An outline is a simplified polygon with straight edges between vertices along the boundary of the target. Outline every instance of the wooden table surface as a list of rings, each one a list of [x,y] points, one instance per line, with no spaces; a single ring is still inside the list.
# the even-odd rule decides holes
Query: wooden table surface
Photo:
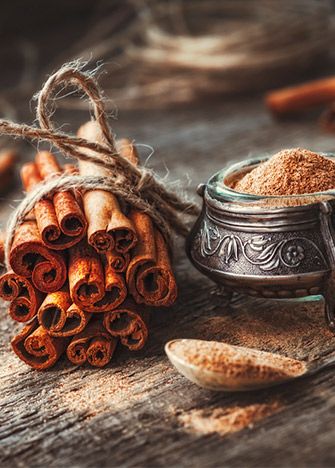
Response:
[[[179,297],[176,305],[169,310],[154,312],[150,341],[145,349],[137,354],[122,353],[105,369],[75,368],[64,360],[47,372],[36,372],[18,360],[11,350],[9,340],[18,328],[8,318],[5,304],[1,303],[0,340],[0,454],[2,466],[221,466],[328,466],[335,463],[335,428],[334,421],[335,397],[335,375],[331,368],[312,377],[273,389],[242,394],[225,394],[206,391],[187,381],[172,368],[163,351],[164,342],[175,337],[206,336],[206,317],[229,313],[229,307],[216,295],[214,285],[195,270],[185,256],[181,240],[176,251],[176,272],[179,288]],[[157,150],[148,163],[163,175],[169,170],[171,180],[179,179],[186,191],[193,197],[197,186],[229,161],[263,153],[273,153],[285,147],[301,146],[320,151],[332,151],[335,147],[335,136],[323,134],[312,116],[283,122],[275,122],[264,109],[260,98],[223,103],[202,104],[188,109],[161,112],[125,113],[120,110],[114,129],[118,136],[127,136],[139,143],[149,143]],[[22,195],[18,187],[0,205],[0,220],[5,223],[11,208]],[[85,120],[84,114],[72,114],[66,119]],[[30,157],[33,147],[27,146],[24,158]]]

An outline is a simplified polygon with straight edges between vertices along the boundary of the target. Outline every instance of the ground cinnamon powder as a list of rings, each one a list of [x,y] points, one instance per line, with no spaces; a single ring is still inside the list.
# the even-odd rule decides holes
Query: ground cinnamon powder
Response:
[[[245,175],[240,180],[236,182],[233,188],[239,192],[267,196],[298,195],[325,191],[335,188],[335,163],[331,160],[321,155],[305,149],[297,148],[283,150],[273,156],[267,161],[261,164]]]
[[[221,372],[230,377],[236,377],[255,378],[266,381],[275,381],[280,380],[286,377],[296,377],[302,374],[306,371],[306,366],[304,362],[289,358],[281,355],[243,347],[230,345],[221,342],[196,340],[177,340],[173,345],[173,352],[183,360],[192,365],[198,366],[209,371],[217,372]]]
[[[273,399],[264,403],[255,403],[247,405],[225,407],[221,407],[212,409],[192,409],[179,415],[178,419],[188,432],[204,435],[216,433],[223,436],[238,432],[246,428],[252,428],[255,423],[271,415],[280,411],[284,408],[284,404],[278,400]]]

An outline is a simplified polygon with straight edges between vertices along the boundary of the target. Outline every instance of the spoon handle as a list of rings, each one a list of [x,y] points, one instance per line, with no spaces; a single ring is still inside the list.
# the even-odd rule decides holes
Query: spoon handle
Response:
[[[329,354],[313,360],[307,365],[307,373],[305,374],[312,375],[313,375],[324,369],[328,367],[335,366],[335,352],[333,352]]]

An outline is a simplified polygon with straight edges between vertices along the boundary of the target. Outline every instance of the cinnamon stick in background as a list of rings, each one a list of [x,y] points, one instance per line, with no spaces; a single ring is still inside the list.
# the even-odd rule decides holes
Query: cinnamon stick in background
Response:
[[[69,191],[61,191],[54,194],[52,198],[52,203],[60,231],[58,238],[47,238],[43,240],[49,248],[59,250],[68,248],[77,243],[85,236],[87,227],[86,219],[82,210],[74,194]],[[38,153],[35,158],[36,166],[40,177],[44,180],[61,174],[63,170],[52,153],[43,151]],[[35,207],[35,213],[37,211]]]
[[[4,243],[5,245],[5,237],[2,231],[0,231],[0,264],[4,264],[5,256]]]
[[[39,290],[46,293],[59,290],[64,285],[67,275],[65,260],[62,254],[48,249],[42,242],[35,220],[27,220],[17,228],[14,238],[9,257],[9,262],[13,271],[18,275],[31,278],[33,285]]]
[[[301,111],[317,105],[328,104],[335,100],[335,77],[316,80],[298,85],[288,87],[270,92],[266,95],[265,100],[267,106],[274,114],[283,115],[288,113]]]
[[[95,248],[97,252],[103,253],[113,249],[117,252],[122,253],[128,252],[136,243],[136,233],[133,225],[126,215],[125,216],[116,197],[111,193],[101,190],[92,190],[85,192],[83,197],[85,213],[88,223],[88,242]],[[94,142],[98,142],[104,145],[104,139],[99,126],[96,122],[91,121],[82,126],[78,131],[78,136]],[[107,170],[90,162],[80,161],[79,164],[80,174],[84,176],[97,176],[108,177],[111,173]],[[88,154],[93,153],[87,150]]]
[[[115,251],[109,251],[105,253],[106,261],[112,270],[116,272],[117,273],[121,273],[125,272],[129,264],[130,260],[130,254],[131,253],[127,252],[123,254]]]
[[[128,267],[126,275],[126,281],[130,292],[137,303],[143,303],[156,306],[170,306],[175,302],[177,295],[177,287],[172,269],[167,246],[165,241],[159,230],[155,227],[150,217],[145,213],[132,209],[129,214],[137,233],[138,241],[132,252],[133,255]],[[135,148],[130,141],[126,139],[122,139],[117,142],[117,146],[120,153],[122,155],[133,163],[137,165],[139,161],[138,155]]]
[[[104,328],[100,321],[94,320],[88,324],[84,331],[74,337],[69,345],[67,349],[67,356],[70,361],[77,365],[81,365],[88,361],[92,366],[99,367],[103,367],[109,363],[115,350],[117,343],[117,339],[111,336]]]
[[[13,183],[14,177],[14,171],[17,158],[16,152],[12,150],[4,150],[0,152],[0,193],[4,193],[10,189]]]
[[[0,296],[3,300],[11,302],[9,306],[9,314],[13,320],[20,322],[26,322],[32,319],[37,313],[37,311],[43,300],[44,295],[36,289],[34,287],[27,278],[18,275],[11,271],[6,273],[0,277]]]
[[[68,343],[68,339],[51,337],[43,328],[39,326],[36,318],[31,322],[25,326],[17,336],[13,338],[11,344],[14,351],[20,359],[30,366],[38,370],[42,370],[50,367],[54,365],[65,350]]]
[[[92,315],[83,311],[76,306],[72,301],[67,287],[63,287],[61,290],[48,294],[44,300],[38,311],[38,319],[39,323],[50,335],[62,337],[72,336],[79,333],[84,330]]]
[[[105,270],[98,255],[92,247],[82,242],[69,250],[69,268],[68,273],[70,294],[73,301],[79,308],[89,312],[103,312],[111,310],[117,307],[123,302],[127,295],[127,289],[123,277],[113,271],[106,262]]]
[[[141,349],[146,343],[148,336],[148,331],[149,311],[138,306],[132,300],[128,299],[121,307],[104,315],[103,323],[105,328],[112,336],[120,338],[121,343],[129,349],[129,350],[134,351]]]

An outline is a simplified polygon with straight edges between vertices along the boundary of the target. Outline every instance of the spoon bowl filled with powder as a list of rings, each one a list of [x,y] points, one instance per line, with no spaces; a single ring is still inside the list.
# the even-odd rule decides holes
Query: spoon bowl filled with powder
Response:
[[[190,339],[179,339],[168,342],[165,348],[167,355],[172,363],[180,373],[193,382],[202,387],[213,390],[222,391],[245,391],[268,387],[288,381],[304,375],[307,371],[306,363],[277,354],[239,346],[235,346],[219,342]]]
[[[204,207],[188,238],[187,253],[196,268],[224,287],[228,295],[237,292],[258,297],[304,301],[311,297],[325,299],[326,317],[329,327],[335,331],[335,300],[334,296],[335,276],[335,157],[330,154],[323,154],[300,148],[282,150],[271,157],[250,159],[230,166],[211,177],[208,183],[199,187],[198,192],[203,198]]]

